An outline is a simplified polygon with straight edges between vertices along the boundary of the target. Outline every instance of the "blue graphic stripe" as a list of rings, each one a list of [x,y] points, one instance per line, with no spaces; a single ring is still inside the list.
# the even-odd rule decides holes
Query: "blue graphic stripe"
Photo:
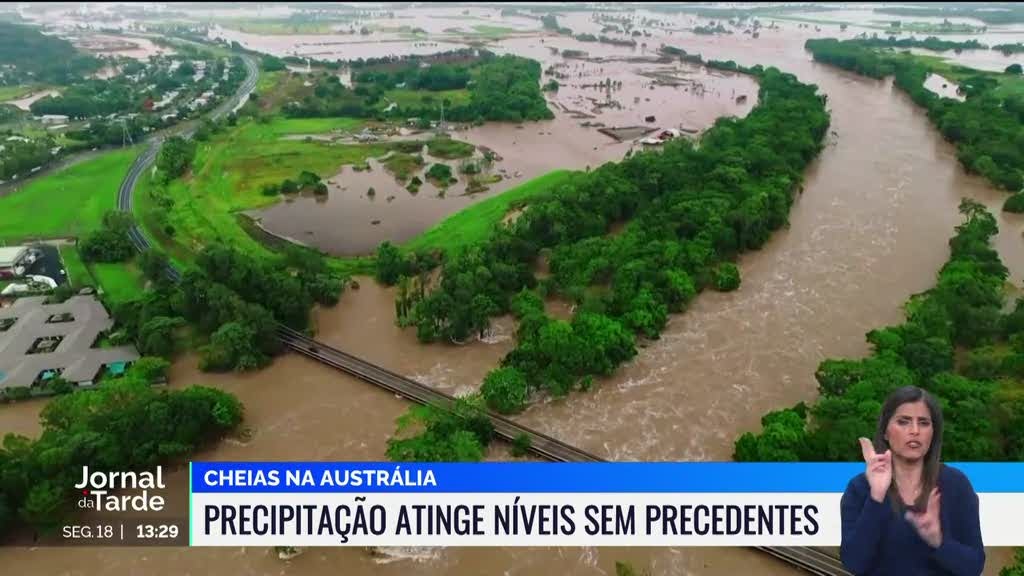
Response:
[[[244,493],[355,492],[558,493],[842,493],[852,477],[864,471],[864,463],[735,463],[713,462],[659,463],[439,463],[431,464],[368,462],[194,462],[191,466],[191,490],[197,493]],[[1024,493],[1024,463],[951,463],[967,475],[977,492]],[[257,478],[269,479],[277,475],[277,486],[258,484]],[[288,481],[295,477],[313,480],[309,485]],[[423,485],[429,470],[437,485]],[[321,482],[325,474],[336,483],[341,485]]]

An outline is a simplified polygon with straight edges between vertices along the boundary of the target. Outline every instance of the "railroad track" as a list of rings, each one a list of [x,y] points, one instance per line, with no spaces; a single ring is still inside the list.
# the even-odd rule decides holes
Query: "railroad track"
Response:
[[[277,329],[278,338],[285,347],[419,404],[449,407],[457,400],[450,395],[327,345],[280,324]],[[523,437],[529,438],[529,450],[536,455],[555,462],[602,462],[604,459],[489,411],[485,413],[493,425],[496,435],[510,442]],[[808,547],[754,547],[759,550],[803,571],[816,576],[850,576],[837,558],[821,550]],[[118,209],[131,213],[133,192],[139,177],[154,161],[162,143],[162,139],[154,139],[146,151],[141,154],[131,166],[119,189]],[[216,119],[238,104],[255,86],[259,74],[253,58],[244,56],[249,75],[232,101],[224,102],[212,115]],[[149,242],[136,226],[128,232],[134,247],[141,252],[150,248]],[[169,264],[164,273],[174,282],[181,280],[181,272]],[[192,136],[194,128],[181,133],[186,139]]]

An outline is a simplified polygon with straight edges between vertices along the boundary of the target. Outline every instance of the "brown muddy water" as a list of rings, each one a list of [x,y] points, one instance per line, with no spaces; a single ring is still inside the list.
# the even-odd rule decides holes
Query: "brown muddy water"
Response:
[[[956,207],[963,196],[979,199],[995,210],[1002,231],[995,242],[1016,284],[1024,277],[1023,219],[998,212],[1006,195],[960,169],[952,146],[942,140],[923,112],[889,82],[868,80],[813,62],[801,47],[813,30],[765,31],[757,41],[748,36],[698,37],[675,33],[664,40],[709,57],[777,66],[819,86],[829,97],[833,131],[822,154],[807,171],[804,190],[792,210],[789,229],[778,232],[764,248],[740,259],[743,284],[736,293],[703,293],[687,313],[673,317],[661,339],[642,349],[636,359],[588,393],[539,403],[519,417],[522,422],[613,460],[728,460],[736,436],[758,428],[763,413],[816,397],[813,372],[823,358],[866,354],[865,331],[901,320],[900,305],[912,294],[928,288],[948,254],[947,241],[959,219]],[[791,569],[747,549],[696,548],[623,550],[602,548],[393,550],[380,559],[356,549],[313,549],[289,562],[278,561],[266,547],[198,550],[54,549],[5,549],[0,558],[15,574],[165,574],[428,575],[611,574],[616,560],[628,560],[657,574],[796,574]],[[211,460],[302,459],[382,459],[395,419],[408,405],[391,395],[297,356],[285,356],[257,375],[197,375],[193,359],[174,365],[174,386],[202,381],[235,392],[246,405],[250,438],[223,442],[198,458]],[[347,292],[338,307],[317,312],[319,338],[404,374],[457,393],[472,390],[512,345],[512,322],[501,318],[486,339],[461,346],[419,346],[413,333],[394,327],[393,293],[361,278],[361,289]],[[0,407],[0,430],[31,430],[31,421],[41,402]],[[1010,555],[1006,549],[991,550],[986,574],[995,574]],[[537,134],[531,123],[518,134]]]
[[[745,116],[756,103],[757,84],[745,75],[725,74],[678,62],[657,63],[654,52],[625,53],[613,46],[583,43],[571,39],[530,37],[505,40],[496,45],[496,51],[534,57],[555,76],[563,86],[548,98],[555,120],[525,123],[489,123],[478,127],[456,126],[451,136],[495,151],[501,159],[489,171],[505,175],[500,182],[490,184],[485,192],[467,194],[468,177],[455,173],[460,181],[441,194],[437,186],[427,183],[414,195],[371,159],[372,171],[356,172],[348,165],[330,179],[328,198],[295,198],[252,213],[264,229],[273,234],[316,247],[335,255],[371,254],[383,240],[401,243],[467,206],[555,169],[584,169],[622,158],[629,149],[639,147],[639,137],[621,143],[599,132],[597,127],[642,126],[659,131],[674,128],[701,132],[723,115]],[[560,52],[567,49],[587,49],[591,60],[565,59]],[[461,162],[426,158],[427,162],[419,176],[435,161],[444,162],[455,170]],[[267,42],[278,42],[276,37],[268,37]]]

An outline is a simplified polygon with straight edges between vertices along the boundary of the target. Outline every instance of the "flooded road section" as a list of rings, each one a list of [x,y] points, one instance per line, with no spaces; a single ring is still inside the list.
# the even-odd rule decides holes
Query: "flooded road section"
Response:
[[[998,211],[1006,195],[961,170],[953,147],[942,140],[923,112],[888,81],[873,81],[814,63],[801,47],[809,32],[790,29],[764,32],[760,38],[673,35],[669,42],[709,57],[776,66],[820,87],[829,97],[833,131],[823,152],[807,171],[804,190],[791,211],[789,228],[776,233],[765,247],[740,259],[743,284],[735,293],[704,292],[684,315],[673,316],[661,339],[640,350],[639,356],[586,394],[539,403],[517,419],[597,454],[616,460],[728,460],[734,439],[746,431],[757,430],[763,413],[816,397],[815,368],[826,357],[864,355],[867,330],[901,320],[900,306],[911,294],[929,288],[948,253],[947,241],[959,219],[957,206],[963,196],[977,198],[995,210],[1001,231],[996,244],[1016,283],[1024,277],[1023,220]],[[772,559],[746,549],[436,549],[391,552],[380,558],[356,549],[312,549],[286,564],[263,547],[201,550],[113,549],[5,549],[0,559],[17,574],[290,574],[306,576],[355,575],[603,575],[614,573],[615,560],[629,561],[658,575],[677,574],[769,576],[796,572]],[[175,386],[199,380],[236,392],[246,407],[249,439],[222,442],[199,459],[382,459],[395,419],[408,405],[386,393],[307,360],[289,354],[258,374],[239,376],[196,375],[193,359],[174,366]],[[347,292],[337,307],[316,313],[320,340],[456,394],[472,390],[512,345],[513,323],[501,318],[487,339],[461,346],[419,346],[413,333],[394,327],[393,293],[361,278],[361,289]],[[0,406],[0,429],[26,429],[41,403]],[[995,575],[1010,554],[991,549],[986,574]]]

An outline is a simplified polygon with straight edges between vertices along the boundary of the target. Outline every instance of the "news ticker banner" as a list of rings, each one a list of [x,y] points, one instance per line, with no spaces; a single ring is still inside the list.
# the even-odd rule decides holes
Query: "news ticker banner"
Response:
[[[863,463],[539,463],[403,464],[363,462],[194,462],[190,468],[188,540],[192,546],[834,546],[841,542],[840,499],[850,479],[863,471]],[[966,474],[979,496],[982,535],[986,546],[1024,546],[1020,520],[1024,515],[1024,463],[950,464]],[[944,499],[943,506],[957,505]]]

